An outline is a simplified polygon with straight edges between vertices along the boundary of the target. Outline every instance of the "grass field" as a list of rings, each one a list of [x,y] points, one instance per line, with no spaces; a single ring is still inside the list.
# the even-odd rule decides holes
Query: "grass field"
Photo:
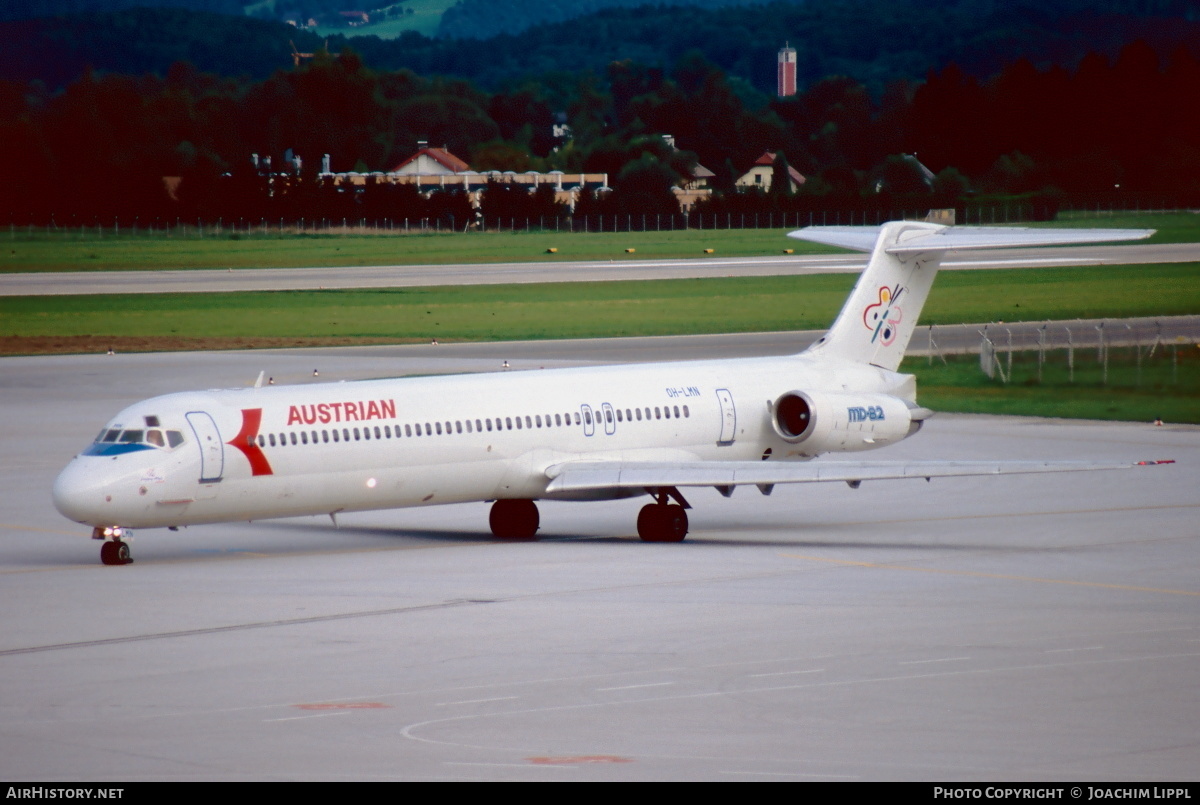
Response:
[[[1072,379],[1065,350],[1049,350],[1039,383],[1036,351],[1015,353],[1010,383],[988,378],[980,370],[978,356],[951,356],[945,365],[936,359],[931,366],[926,358],[908,357],[901,370],[917,375],[920,401],[934,410],[1099,419],[1152,421],[1158,417],[1168,423],[1200,423],[1200,348],[1191,344],[1162,346],[1152,352],[1142,346],[1140,366],[1135,348],[1110,348],[1107,380],[1094,349],[1079,349],[1074,352],[1075,370]]]
[[[1153,243],[1200,243],[1200,212],[1174,212],[1152,213],[1122,212],[1108,213],[1086,212],[1062,212],[1054,222],[1030,224],[1030,226],[1058,228],[1126,228],[1131,229],[1146,228],[1155,229],[1156,233],[1146,242]]]
[[[789,229],[716,229],[621,233],[573,233],[564,231],[437,233],[359,232],[353,228],[346,233],[298,234],[293,231],[241,232],[187,229],[136,233],[126,228],[116,234],[110,229],[0,230],[0,272],[302,267],[519,262],[562,262],[584,260],[625,260],[705,257],[704,249],[713,249],[715,256],[770,256],[791,248],[798,254],[841,251],[785,237]],[[1200,215],[1188,213],[1105,214],[1069,214],[1047,226],[1158,229],[1148,243],[1200,242]]]
[[[294,339],[304,343],[350,339],[375,342],[544,339],[814,329],[827,327],[846,299],[855,276],[834,274],[799,277],[761,277],[650,281],[277,292],[0,297],[0,343],[15,353],[22,338],[91,337],[94,350],[129,337],[164,340],[163,348],[179,348],[178,339],[238,338],[247,346],[282,343],[277,339]],[[1200,263],[1121,267],[945,272],[927,303],[921,321],[926,324],[1183,314],[1200,312]]]
[[[794,249],[796,253],[832,253],[840,250],[787,238],[785,229],[613,233],[525,232],[374,234],[231,234],[198,236],[192,229],[185,234],[121,234],[69,231],[0,232],[0,272],[302,267],[529,262],[564,262],[586,260],[624,260],[705,257],[704,249],[713,249],[716,256],[750,256],[781,255],[784,249]]]
[[[437,31],[443,12],[454,4],[456,0],[402,0],[395,4],[407,9],[412,9],[413,14],[389,18],[378,14],[372,15],[381,21],[355,28],[336,27],[318,27],[317,32],[321,37],[342,34],[348,36],[377,36],[382,39],[394,38],[411,29],[426,36],[432,37]]]

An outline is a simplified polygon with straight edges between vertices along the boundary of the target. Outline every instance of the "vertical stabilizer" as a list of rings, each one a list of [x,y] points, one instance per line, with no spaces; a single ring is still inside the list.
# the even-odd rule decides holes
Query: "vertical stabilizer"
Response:
[[[876,227],[810,227],[791,233],[790,237],[872,253],[870,259],[847,302],[827,334],[807,351],[822,357],[873,365],[896,372],[916,326],[942,258],[947,251],[1110,242],[1148,239],[1155,230],[1015,228],[946,226],[931,223],[899,221]]]
[[[912,239],[924,237],[947,227],[921,222],[892,222],[879,227],[871,257],[845,305],[827,334],[810,348],[810,352],[817,353],[824,357],[869,364],[893,371],[898,369],[936,275],[943,252],[936,248],[927,251],[906,251],[896,254],[888,251]]]

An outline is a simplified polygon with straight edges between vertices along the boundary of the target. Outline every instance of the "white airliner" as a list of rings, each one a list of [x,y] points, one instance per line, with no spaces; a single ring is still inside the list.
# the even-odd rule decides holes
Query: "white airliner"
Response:
[[[948,227],[922,222],[894,222],[878,227],[809,227],[791,236],[871,252],[869,263],[829,332],[807,350],[788,357],[682,362],[172,393],[121,410],[59,475],[52,490],[55,507],[69,519],[93,526],[104,564],[130,563],[126,530],[309,515],[336,515],[343,512],[491,500],[490,527],[497,538],[532,539],[540,525],[536,500],[607,500],[648,494],[654,500],[639,511],[636,528],[643,541],[680,542],[689,530],[683,487],[713,487],[728,497],[737,485],[754,485],[766,496],[776,484],[842,480],[854,487],[865,480],[1122,468],[1135,463],[810,461],[821,454],[870,450],[913,435],[932,412],[917,405],[915,377],[897,372],[943,254],[950,250],[1127,240],[1149,237],[1153,230],[1070,230]]]

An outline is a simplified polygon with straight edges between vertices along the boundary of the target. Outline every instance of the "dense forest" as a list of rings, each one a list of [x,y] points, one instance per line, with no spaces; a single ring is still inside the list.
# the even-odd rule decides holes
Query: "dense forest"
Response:
[[[438,37],[452,39],[487,39],[502,34],[517,34],[537,25],[561,22],[591,15],[602,10],[614,8],[633,8],[650,5],[644,0],[459,0],[443,14],[438,33]],[[709,9],[753,5],[757,0],[677,0],[668,5]],[[820,4],[826,0],[808,0]]]
[[[563,22],[601,10],[645,6],[695,6],[705,9],[725,9],[719,17],[730,22],[740,16],[736,7],[751,5],[755,0],[696,0],[649,4],[642,0],[460,0],[444,13],[438,33],[440,37],[486,39],[503,33],[514,34],[545,23]],[[927,0],[917,9],[931,16],[948,16],[958,21],[987,20],[1005,16],[1014,21],[1024,18],[1035,29],[1046,17],[1084,14],[1128,14],[1166,16],[1196,14],[1195,4],[1184,0],[1053,0],[1035,3],[1024,0],[1002,3],[991,0]],[[848,4],[839,0],[794,0],[786,5],[805,7],[805,16],[814,21],[846,15],[847,11],[865,10],[861,4]],[[892,7],[892,13],[907,14],[914,10],[902,4],[877,4],[868,10],[878,13]],[[794,36],[806,35],[809,29],[797,29]]]
[[[1122,47],[1141,38],[1164,55],[1181,43],[1200,50],[1200,20],[1190,18],[1177,0],[1111,0],[1095,3],[1066,0],[1000,3],[989,0],[827,0],[802,3],[779,1],[762,5],[706,9],[653,6],[608,9],[565,22],[535,26],[522,33],[477,40],[431,39],[411,31],[394,40],[338,34],[327,39],[329,51],[354,50],[377,70],[403,69],[468,79],[486,90],[497,90],[532,77],[545,81],[551,73],[591,71],[602,80],[609,63],[626,60],[668,71],[685,53],[696,50],[735,80],[743,97],[774,91],[775,52],[787,41],[798,50],[801,86],[833,74],[854,77],[878,97],[893,80],[921,80],[929,70],[954,62],[975,78],[988,78],[1016,58],[1029,58],[1039,69],[1058,64],[1072,69],[1091,50],[1113,59]],[[101,72],[165,74],[176,61],[188,61],[204,72],[261,79],[292,64],[292,42],[302,52],[316,52],[327,40],[278,22],[173,9],[135,9],[0,24],[0,78],[42,81],[56,90],[90,68]]]
[[[148,6],[168,8],[180,8],[233,15],[242,15],[245,5],[241,0],[10,0],[0,5],[0,20],[24,20],[71,15],[93,12],[109,12]]]
[[[691,10],[682,18],[661,7],[607,10],[588,18],[601,66],[574,65],[563,57],[491,84],[454,75],[526,50],[532,54],[564,32],[551,25],[472,46],[452,42],[460,70],[396,67],[397,60],[419,63],[448,56],[438,42],[413,35],[387,44],[373,38],[316,42],[276,23],[167,8],[5,24],[40,27],[44,52],[25,47],[22,73],[7,56],[0,85],[0,150],[8,159],[7,181],[0,186],[0,221],[65,225],[102,221],[445,217],[461,223],[469,215],[464,199],[375,185],[350,193],[315,175],[324,153],[335,171],[387,171],[411,154],[419,139],[447,147],[479,169],[607,172],[614,192],[582,200],[575,214],[652,214],[678,210],[670,188],[687,182],[698,163],[712,170],[715,195],[700,211],[714,213],[945,206],[983,203],[990,198],[1022,198],[1046,216],[1062,201],[1094,199],[1200,204],[1200,132],[1189,111],[1200,91],[1200,24],[1180,17],[1093,17],[1059,49],[1053,32],[1064,20],[1046,14],[1037,56],[1001,59],[1016,32],[999,26],[988,33],[999,43],[986,52],[971,35],[944,38],[947,22],[896,12],[830,26],[826,51],[812,57],[797,97],[776,99],[721,62],[743,59],[751,28],[759,11],[830,14],[875,6],[862,1],[803,6],[787,3],[739,9],[743,26],[699,39],[710,47],[681,49],[692,37],[687,20],[713,25],[723,11]],[[778,176],[797,168],[808,180],[795,195],[779,180],[772,195],[735,191],[734,180],[766,151],[775,151]],[[486,215],[563,215],[550,198],[526,196],[495,185],[484,194]],[[303,158],[301,170],[270,177],[254,169],[249,155],[269,156],[280,167],[288,151]],[[622,52],[639,53],[636,33],[656,31],[661,49],[644,59],[603,56],[621,40],[627,34]],[[902,37],[921,73],[895,66],[907,58],[884,44]],[[317,55],[294,66],[283,36]],[[772,72],[779,28],[758,53]],[[664,63],[663,35],[678,36],[679,53]],[[98,53],[126,68],[81,65]],[[930,27],[919,36],[900,36],[916,24]],[[146,30],[177,32],[159,41]],[[566,122],[570,133],[555,135],[554,124]],[[860,73],[827,66],[858,64]]]
[[[544,86],[535,82],[489,94],[464,81],[371,69],[350,50],[253,83],[207,74],[180,62],[165,77],[87,74],[59,94],[33,83],[0,81],[0,149],[12,158],[0,194],[0,221],[69,224],[98,220],[405,216],[424,203],[392,187],[347,193],[317,179],[315,169],[326,152],[335,171],[388,170],[413,152],[419,138],[444,145],[479,169],[607,172],[615,190],[603,199],[585,199],[583,212],[672,212],[671,186],[684,182],[697,162],[711,168],[720,198],[709,203],[710,211],[848,208],[897,203],[924,206],[961,204],[972,194],[1200,200],[1200,132],[1188,110],[1200,87],[1200,60],[1183,47],[1163,56],[1144,43],[1133,43],[1114,60],[1091,54],[1074,70],[1057,67],[1041,70],[1021,59],[984,83],[949,65],[920,84],[896,83],[877,101],[862,84],[847,78],[825,78],[794,97],[753,109],[744,104],[726,74],[698,53],[687,54],[668,72],[626,61],[610,65],[602,87],[586,73],[564,81],[557,92],[575,98],[567,113],[573,136],[559,141],[550,134],[555,108]],[[736,194],[732,181],[768,148],[809,178],[799,194]],[[250,153],[272,156],[278,166],[289,149],[305,161],[298,175],[272,179],[252,170]],[[490,203],[496,211],[527,202],[495,187]],[[915,152],[937,177],[928,184],[902,154]],[[167,199],[165,176],[183,177],[174,199]],[[461,201],[435,199],[444,208],[463,220]],[[662,133],[674,134],[679,152],[664,143]]]

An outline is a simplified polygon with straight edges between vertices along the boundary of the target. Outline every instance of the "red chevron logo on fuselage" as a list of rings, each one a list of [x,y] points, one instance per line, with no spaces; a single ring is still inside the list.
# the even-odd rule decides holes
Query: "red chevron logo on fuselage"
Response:
[[[257,443],[258,432],[261,425],[262,409],[242,409],[243,422],[240,432],[227,444],[239,450],[247,459],[250,465],[253,476],[272,475],[273,471],[265,454]]]

